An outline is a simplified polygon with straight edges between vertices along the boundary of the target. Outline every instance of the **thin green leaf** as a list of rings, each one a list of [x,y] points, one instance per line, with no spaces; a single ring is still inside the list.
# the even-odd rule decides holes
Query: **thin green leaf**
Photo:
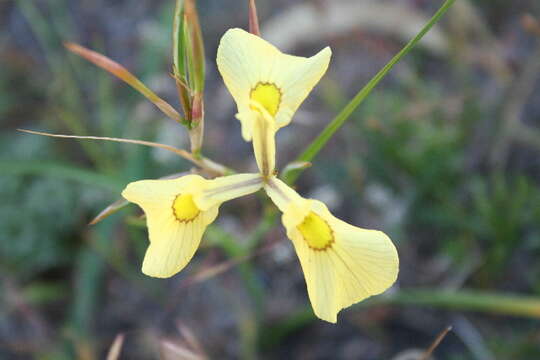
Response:
[[[394,292],[374,297],[355,305],[354,309],[366,308],[383,305],[415,306],[439,308],[462,311],[471,311],[487,313],[505,316],[513,316],[540,319],[540,298],[538,297],[468,290],[420,289],[404,289]],[[280,343],[286,336],[317,320],[310,306],[299,309],[296,313],[290,314],[281,322],[269,327],[265,327],[261,337],[261,346],[266,349]]]
[[[411,290],[402,290],[395,294],[387,297],[383,296],[373,299],[373,303],[383,303],[403,305],[430,306],[451,309],[485,312],[503,315],[536,318],[540,318],[540,298],[536,297],[511,294],[494,293],[471,290],[450,291],[446,290],[413,289]]]
[[[173,60],[175,75],[185,74],[185,48],[183,32],[184,3],[184,0],[177,0],[175,10],[173,24]],[[185,81],[185,77],[183,80]]]
[[[191,89],[196,93],[202,94],[204,90],[205,70],[205,54],[203,38],[197,11],[196,5],[194,0],[185,0],[184,7],[185,15],[186,35],[190,39],[186,39],[189,47],[187,54]]]
[[[412,40],[379,71],[356,95],[343,109],[325,128],[319,135],[305,150],[295,161],[311,162],[336,132],[345,122],[356,109],[365,99],[373,89],[402,58],[412,50],[415,46],[423,37],[440,19],[456,0],[446,0],[439,10],[433,16],[430,20]],[[293,172],[284,180],[290,184],[294,183],[300,175],[303,169],[299,169]]]
[[[185,32],[184,9],[184,0],[177,0],[175,10],[173,22],[173,72],[176,83],[179,99],[184,112],[185,122],[188,126],[191,122],[191,90],[188,83],[188,75],[186,65],[186,39]]]

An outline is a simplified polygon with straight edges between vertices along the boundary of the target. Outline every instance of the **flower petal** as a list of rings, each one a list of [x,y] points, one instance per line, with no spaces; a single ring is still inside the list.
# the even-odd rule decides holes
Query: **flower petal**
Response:
[[[284,212],[282,220],[287,230],[288,237],[292,240],[305,276],[309,297],[316,315],[323,320],[335,323],[340,310],[369,297],[383,292],[391,286],[397,278],[399,263],[398,255],[395,247],[389,238],[383,232],[359,228],[346,223],[334,217],[323,203],[316,200],[304,199],[282,182],[273,180],[274,190],[267,186],[265,188],[273,200],[277,199],[278,207]]]
[[[145,255],[142,267],[142,272],[149,276],[161,278],[171,277],[183,269],[191,259],[199,246],[205,229],[210,223],[214,221],[218,213],[218,207],[216,206],[202,213],[191,221],[187,222],[180,222],[173,216],[171,212],[147,213],[147,223],[149,231],[150,246],[148,248]]]
[[[173,201],[177,194],[189,189],[190,192],[197,192],[202,190],[204,182],[208,180],[198,175],[188,175],[173,179],[151,180],[142,180],[129,183],[123,191],[122,196],[127,200],[140,206],[146,212],[155,209],[162,209],[165,204],[169,204]]]
[[[200,243],[204,230],[217,217],[219,206],[225,201],[257,191],[262,187],[262,180],[260,174],[240,174],[208,180],[196,175],[188,175],[177,179],[167,180],[144,180],[130,183],[122,193],[126,199],[139,205],[146,214],[150,244],[147,250],[143,263],[142,270],[146,275],[163,278],[172,276],[184,268],[193,256]]]
[[[284,54],[275,47],[263,39],[240,29],[230,29],[225,33],[220,42],[217,54],[217,65],[227,87],[237,104],[238,110],[237,118],[241,121],[243,138],[247,141],[251,141],[253,126],[253,116],[248,115],[253,112],[250,102],[254,91],[262,90],[260,95],[269,99],[268,109],[276,123],[276,130],[288,124],[300,105],[327,70],[331,55],[331,50],[327,47],[314,56],[309,58],[295,56]],[[260,101],[265,108],[265,101]]]

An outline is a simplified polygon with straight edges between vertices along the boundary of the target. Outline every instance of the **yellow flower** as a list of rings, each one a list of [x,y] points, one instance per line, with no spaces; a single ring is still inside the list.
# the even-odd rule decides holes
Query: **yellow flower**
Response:
[[[350,225],[334,217],[322,202],[310,199],[304,199],[282,181],[274,177],[265,184],[265,190],[279,209],[283,212],[282,221],[287,230],[287,235],[292,241],[304,273],[309,297],[315,313],[319,318],[334,323],[340,310],[369,297],[384,292],[397,280],[399,261],[397,251],[390,239],[383,232],[364,229]]]
[[[298,255],[305,277],[309,297],[316,315],[323,320],[335,323],[340,310],[389,288],[397,279],[399,263],[397,251],[390,239],[383,232],[364,229],[350,225],[334,217],[322,202],[303,198],[275,176],[275,135],[278,129],[288,124],[297,109],[327,69],[331,54],[330,48],[326,48],[311,58],[303,58],[284,54],[264,40],[239,29],[230,29],[222,38],[218,50],[217,63],[226,85],[236,101],[244,139],[253,142],[253,147],[260,174],[240,174],[207,180],[197,175],[189,175],[173,180],[144,180],[129,184],[121,194],[128,200],[141,206],[146,214],[150,243],[143,262],[142,271],[149,276],[169,277],[180,271],[194,255],[206,227],[215,220],[220,205],[225,201],[255,192],[263,188],[283,214],[282,221]]]
[[[170,180],[145,180],[133,182],[127,185],[121,195],[129,201],[138,204],[146,214],[150,243],[145,255],[142,267],[143,273],[153,277],[166,278],[174,275],[184,268],[193,256],[200,243],[203,234],[207,226],[214,221],[217,216],[219,207],[225,201],[256,192],[262,188],[262,179],[260,174],[239,174],[207,180],[197,175],[189,175]]]
[[[261,171],[264,175],[269,175],[274,171],[273,164],[275,151],[273,141],[275,132],[280,128],[289,124],[294,114],[300,105],[327,70],[331,55],[331,50],[327,47],[312,57],[306,58],[284,54],[271,44],[259,37],[240,29],[230,29],[225,33],[220,42],[217,54],[217,65],[227,87],[236,102],[238,109],[237,117],[241,122],[243,138],[247,141],[254,139],[254,148],[257,162]]]

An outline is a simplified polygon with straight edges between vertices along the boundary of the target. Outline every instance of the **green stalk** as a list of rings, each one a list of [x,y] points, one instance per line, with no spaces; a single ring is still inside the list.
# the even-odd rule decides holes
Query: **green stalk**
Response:
[[[324,129],[319,135],[304,151],[296,160],[300,162],[311,162],[336,132],[345,122],[370,93],[373,89],[402,58],[410,52],[423,37],[440,19],[456,0],[446,0],[439,10],[433,16],[430,20],[415,37],[376,74],[355,96],[343,109]],[[293,184],[301,174],[304,169],[299,169],[289,173],[284,180],[289,184]]]
[[[429,306],[457,310],[478,311],[503,315],[536,318],[540,318],[540,298],[536,297],[529,297],[517,295],[506,295],[472,290],[452,291],[444,290],[438,291],[423,289],[417,289],[413,290],[403,290],[396,294],[387,298],[381,297],[368,302],[368,305],[377,304],[411,305],[418,306]]]
[[[354,309],[358,309],[384,305],[413,306],[429,307],[459,311],[473,311],[505,316],[511,316],[540,319],[540,298],[513,294],[501,294],[471,290],[461,290],[455,291],[431,289],[408,289],[371,298],[354,306]],[[290,334],[306,326],[317,319],[309,305],[294,313],[287,316],[285,320],[271,327],[264,327],[260,337],[260,343],[263,348],[269,348],[280,343]]]

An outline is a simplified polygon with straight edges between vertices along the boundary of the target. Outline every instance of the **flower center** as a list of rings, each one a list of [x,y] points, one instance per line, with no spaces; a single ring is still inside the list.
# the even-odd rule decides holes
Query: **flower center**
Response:
[[[265,83],[259,82],[251,91],[250,96],[251,100],[255,101],[267,110],[270,115],[275,116],[278,111],[281,100],[282,95],[280,90],[275,84],[271,83]]]
[[[178,194],[175,199],[172,206],[174,214],[177,220],[183,222],[187,222],[192,220],[198,216],[200,212],[199,208],[198,208],[193,200],[192,195],[188,194]]]
[[[334,239],[333,233],[326,221],[325,221],[318,215],[311,211],[304,219],[302,223],[297,226],[297,228],[300,232],[307,243],[309,247],[315,250],[325,250],[333,243]]]

